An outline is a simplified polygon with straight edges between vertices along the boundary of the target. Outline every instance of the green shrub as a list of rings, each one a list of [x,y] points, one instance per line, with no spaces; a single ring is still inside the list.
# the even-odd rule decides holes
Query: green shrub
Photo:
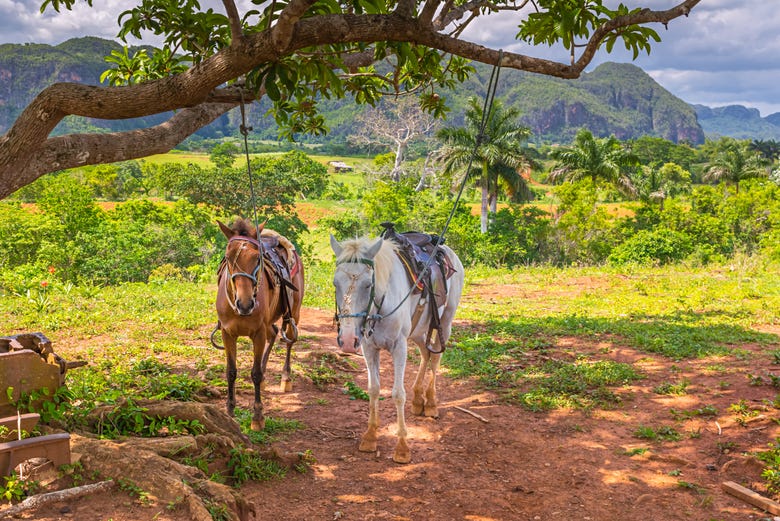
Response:
[[[614,265],[620,265],[631,263],[646,265],[651,264],[663,265],[682,260],[692,252],[691,240],[686,234],[666,229],[661,228],[652,230],[642,230],[615,248],[607,260]]]

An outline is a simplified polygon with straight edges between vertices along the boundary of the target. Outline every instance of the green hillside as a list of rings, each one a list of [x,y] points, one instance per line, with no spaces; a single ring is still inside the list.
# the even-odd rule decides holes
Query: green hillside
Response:
[[[703,142],[705,134],[714,136],[725,135],[741,138],[777,138],[780,132],[772,117],[761,118],[754,109],[693,107],[671,94],[639,68],[631,64],[605,63],[578,79],[564,80],[520,71],[501,69],[497,95],[521,110],[523,122],[531,128],[536,142],[569,142],[579,128],[587,127],[597,136],[613,135],[624,140],[648,135],[697,144]],[[38,92],[55,82],[70,81],[95,85],[107,65],[103,57],[120,47],[118,43],[94,37],[71,39],[57,46],[38,44],[0,44],[0,133],[5,132],[23,109]],[[362,108],[349,99],[341,100],[321,100],[320,105],[330,131],[328,135],[316,138],[301,135],[299,140],[324,144],[344,143],[346,136],[355,132],[355,121]],[[475,63],[476,72],[456,90],[440,92],[452,108],[447,123],[456,125],[461,123],[467,97],[475,95],[483,99],[492,68]],[[163,114],[137,120],[109,121],[69,117],[54,132],[123,130],[158,123],[168,116]],[[279,139],[274,119],[267,115],[267,101],[250,107],[250,117],[257,139]],[[215,138],[238,134],[238,115],[236,111],[219,119],[197,133],[202,138]]]

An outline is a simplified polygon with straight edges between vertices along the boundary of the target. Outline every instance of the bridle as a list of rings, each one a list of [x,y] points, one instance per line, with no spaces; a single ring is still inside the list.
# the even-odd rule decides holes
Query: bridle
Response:
[[[238,276],[247,278],[252,282],[253,288],[253,295],[255,294],[258,283],[258,274],[263,267],[263,243],[251,237],[243,236],[234,236],[228,239],[228,246],[233,242],[239,242],[248,243],[258,248],[257,259],[257,263],[251,273],[235,270],[237,267],[236,262],[241,251],[246,244],[242,245],[232,262],[228,257],[226,250],[225,261],[225,269],[228,276],[228,303],[235,313],[242,315],[235,305],[235,280]],[[233,294],[231,299],[230,291]],[[231,265],[235,269],[231,270]]]
[[[341,327],[340,320],[346,318],[362,318],[359,328],[359,337],[364,330],[366,337],[370,337],[373,333],[373,328],[376,322],[385,316],[378,313],[381,309],[384,298],[377,304],[375,290],[376,283],[375,274],[375,264],[373,260],[364,258],[358,258],[337,262],[337,266],[344,264],[362,264],[368,267],[371,272],[371,284],[368,302],[365,310],[360,312],[346,313],[342,313],[339,307],[338,299],[336,299],[336,312],[334,317],[334,321],[338,329],[337,342],[341,346]],[[351,287],[345,294],[343,300],[351,299],[352,291]],[[372,306],[376,307],[377,313],[371,313]]]

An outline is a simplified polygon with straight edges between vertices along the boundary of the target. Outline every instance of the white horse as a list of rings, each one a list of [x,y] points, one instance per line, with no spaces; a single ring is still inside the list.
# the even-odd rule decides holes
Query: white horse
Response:
[[[457,255],[447,246],[440,246],[454,271],[447,281],[446,303],[435,310],[427,297],[421,300],[420,295],[411,291],[412,283],[398,254],[396,242],[380,238],[376,240],[364,239],[349,240],[340,243],[331,235],[330,241],[337,260],[334,280],[339,328],[337,342],[344,352],[359,353],[361,346],[367,367],[369,404],[368,428],[360,439],[359,451],[375,452],[377,448],[379,421],[378,406],[380,390],[380,349],[386,349],[392,356],[394,371],[392,394],[397,414],[397,440],[393,460],[398,463],[407,463],[411,460],[404,414],[405,399],[404,376],[407,357],[407,338],[417,344],[421,355],[421,362],[413,387],[412,413],[438,418],[436,395],[436,377],[442,349],[434,346],[445,346],[450,334],[455,311],[461,297],[464,281],[464,269]],[[437,342],[435,329],[429,334],[432,311],[439,313],[441,337]],[[426,368],[432,372],[428,385],[424,388]],[[439,270],[435,263],[429,269]]]

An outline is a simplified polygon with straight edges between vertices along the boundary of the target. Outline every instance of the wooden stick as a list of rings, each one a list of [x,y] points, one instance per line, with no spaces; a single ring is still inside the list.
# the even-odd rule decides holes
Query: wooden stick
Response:
[[[722,483],[722,488],[728,493],[754,506],[773,514],[780,514],[780,504],[732,481]]]
[[[109,480],[100,482],[62,490],[31,496],[27,498],[23,501],[4,510],[0,511],[0,518],[11,517],[24,511],[36,509],[50,503],[77,498],[89,494],[109,489],[114,485],[114,481]]]
[[[454,408],[470,415],[476,418],[485,423],[489,423],[489,420],[488,420],[482,416],[472,411],[458,406],[454,406]]]

